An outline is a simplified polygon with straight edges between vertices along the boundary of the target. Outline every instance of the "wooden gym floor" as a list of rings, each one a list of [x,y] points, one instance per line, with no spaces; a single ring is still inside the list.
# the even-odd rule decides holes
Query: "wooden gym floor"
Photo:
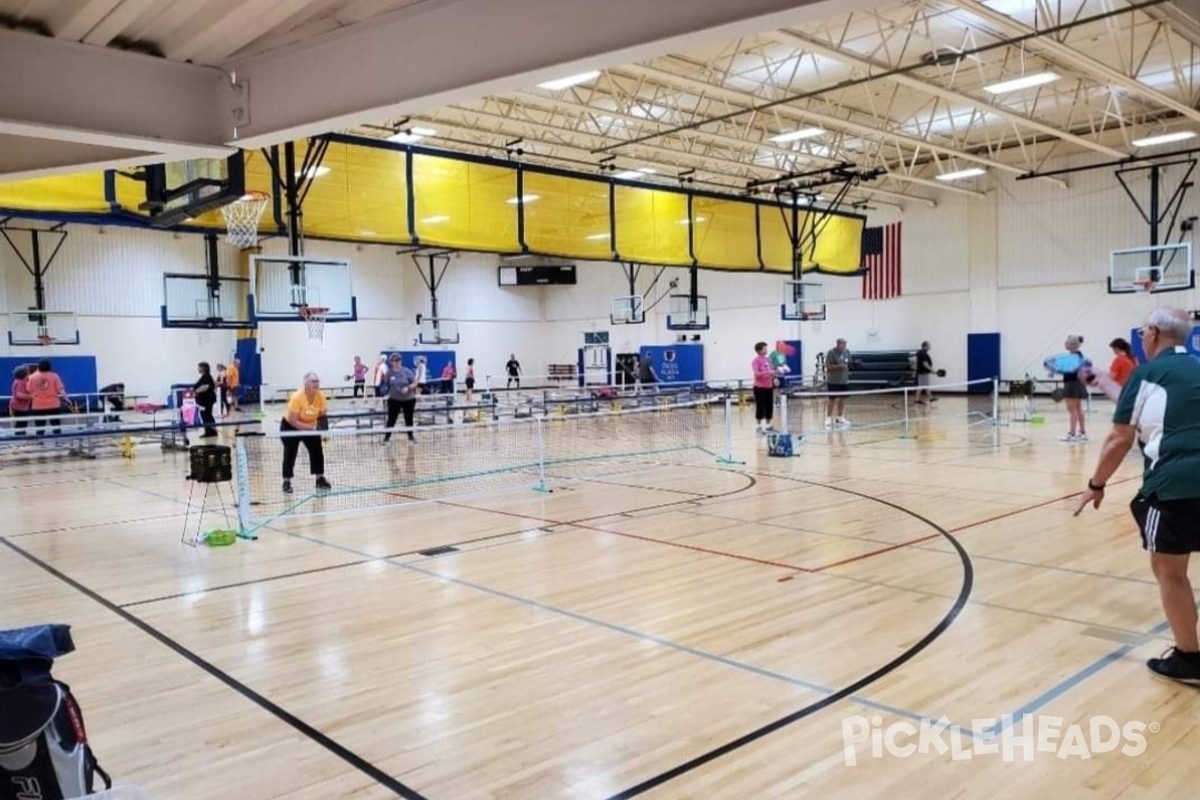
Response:
[[[55,621],[72,624],[78,649],[55,668],[80,697],[97,754],[119,783],[139,785],[155,800],[382,798],[607,798],[1000,797],[1141,798],[1189,796],[1200,777],[1200,693],[1150,677],[1142,662],[1169,646],[1153,581],[1126,507],[1138,484],[1137,458],[1122,466],[1103,510],[1072,519],[1072,499],[1093,467],[1107,424],[1107,406],[1091,415],[1092,443],[1060,444],[1065,414],[1049,411],[1046,426],[968,427],[963,418],[928,420],[915,440],[817,436],[791,460],[767,458],[747,410],[739,412],[738,450],[748,463],[724,468],[703,454],[678,462],[625,460],[544,495],[517,488],[436,503],[273,522],[257,541],[214,550],[180,545],[187,491],[185,456],[141,447],[136,459],[49,460],[0,468],[5,524],[0,550],[0,628]],[[1031,764],[987,754],[956,762],[949,753],[873,759],[866,744],[846,766],[842,721],[857,714],[892,723],[945,716],[956,724],[1020,713],[1063,717],[1065,726],[1098,715],[1159,726],[1140,757],[1111,752],[1084,759],[1037,753]],[[457,550],[432,557],[419,552],[448,544]]]

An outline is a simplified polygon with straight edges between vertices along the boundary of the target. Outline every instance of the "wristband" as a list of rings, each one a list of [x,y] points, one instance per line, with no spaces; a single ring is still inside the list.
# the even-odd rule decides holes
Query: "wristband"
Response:
[[[1087,483],[1089,490],[1103,492],[1105,489],[1105,485],[1096,485],[1090,478]]]

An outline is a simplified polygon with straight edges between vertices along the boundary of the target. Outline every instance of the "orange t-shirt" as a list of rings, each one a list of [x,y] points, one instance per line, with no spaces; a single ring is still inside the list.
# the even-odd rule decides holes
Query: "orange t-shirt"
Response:
[[[226,370],[226,385],[230,388],[237,388],[240,384],[240,371],[236,365],[230,364]]]
[[[1113,360],[1110,366],[1110,373],[1115,382],[1119,385],[1123,386],[1137,366],[1133,359],[1124,354],[1119,354]]]
[[[58,375],[52,372],[39,372],[30,375],[27,380],[27,389],[31,397],[31,407],[33,411],[39,411],[58,410],[61,406],[61,396],[66,393],[63,384]]]

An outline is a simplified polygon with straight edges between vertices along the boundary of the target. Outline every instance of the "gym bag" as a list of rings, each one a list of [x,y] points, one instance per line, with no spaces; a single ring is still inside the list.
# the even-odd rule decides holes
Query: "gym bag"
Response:
[[[42,625],[23,629],[0,631],[0,800],[68,800],[93,793],[96,774],[100,776],[106,789],[111,787],[111,780],[99,766],[88,744],[81,711],[68,686],[52,678],[50,670],[55,658],[75,650],[67,625]]]

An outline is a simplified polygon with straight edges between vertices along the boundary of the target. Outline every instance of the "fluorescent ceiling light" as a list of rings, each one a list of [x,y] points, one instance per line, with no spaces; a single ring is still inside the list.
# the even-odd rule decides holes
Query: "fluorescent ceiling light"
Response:
[[[804,139],[813,138],[821,135],[825,132],[822,128],[812,127],[783,133],[770,137],[770,141],[777,143],[785,143]]]
[[[437,224],[451,220],[449,215],[434,215],[421,220],[422,223],[429,224]]]
[[[536,201],[541,197],[536,194],[527,194],[517,197],[512,197],[505,201],[507,204],[516,205],[523,203],[528,203]]]
[[[600,71],[590,71],[575,75],[549,81],[536,85],[540,88],[552,91],[559,91],[594,79],[600,76]]]
[[[936,180],[945,181],[953,181],[982,175],[986,174],[986,170],[978,167],[973,167],[952,172],[944,173],[934,176]]]
[[[653,168],[644,167],[634,170],[628,170],[618,173],[614,177],[614,178],[627,180],[639,178],[648,175],[655,174],[657,170]]]
[[[708,218],[705,216],[699,216],[695,218],[695,224],[701,224],[707,221]],[[679,221],[679,224],[686,226],[692,224],[692,220],[685,218]]]
[[[599,233],[586,236],[585,239],[591,241],[595,241],[608,240],[610,237],[610,233]]]
[[[1177,131],[1179,132],[1168,133],[1135,140],[1131,143],[1137,147],[1147,147],[1180,141],[1192,138],[1198,135],[1193,131]]]
[[[317,166],[315,167],[310,167],[307,171],[303,173],[303,177],[311,178],[314,179],[322,176],[330,172],[330,168],[325,166]],[[302,177],[301,172],[297,172],[295,176],[298,178]]]
[[[359,235],[368,236],[374,236],[376,235],[375,231],[371,230],[361,230]]]
[[[1061,76],[1056,73],[1047,71],[1025,75],[1006,81],[984,86],[983,90],[992,94],[1001,94],[1039,86],[1059,80]]]
[[[438,132],[434,129],[426,127],[415,126],[409,129],[410,133],[416,136],[425,137],[429,137],[436,136]]]
[[[413,144],[423,140],[424,136],[411,131],[404,131],[387,137],[387,141],[402,144]]]

